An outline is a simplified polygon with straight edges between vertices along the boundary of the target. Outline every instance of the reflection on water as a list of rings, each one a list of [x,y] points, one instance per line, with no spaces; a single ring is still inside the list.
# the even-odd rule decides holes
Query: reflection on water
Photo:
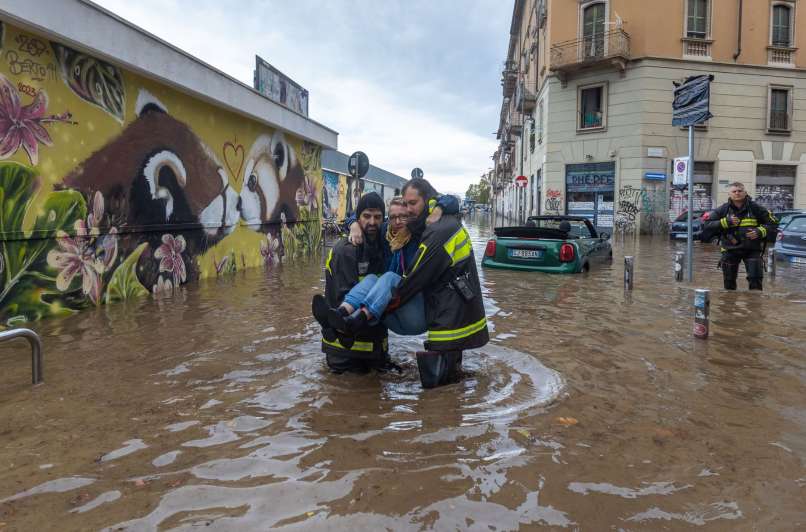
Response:
[[[422,338],[391,337],[392,354],[402,371],[360,376],[330,374],[324,366],[316,327],[309,315],[310,296],[321,287],[321,264],[316,261],[271,272],[250,272],[207,282],[170,297],[108,307],[37,325],[45,341],[47,383],[30,389],[23,348],[2,352],[3,365],[9,368],[0,382],[0,464],[0,521],[22,530],[53,529],[163,530],[367,529],[508,530],[540,525],[550,528],[709,526],[769,529],[806,521],[803,498],[806,481],[805,317],[803,274],[781,267],[763,294],[712,292],[712,337],[704,342],[691,338],[692,287],[672,281],[674,246],[661,239],[615,243],[615,263],[583,275],[562,276],[480,270],[493,340],[487,347],[466,354],[462,383],[423,392],[412,355],[422,344]],[[698,247],[696,286],[719,287],[715,250]],[[635,290],[624,295],[621,255],[636,255]],[[491,227],[481,216],[470,225],[478,261]]]

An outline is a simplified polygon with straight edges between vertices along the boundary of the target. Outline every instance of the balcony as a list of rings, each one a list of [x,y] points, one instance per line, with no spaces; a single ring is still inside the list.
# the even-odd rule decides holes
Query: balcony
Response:
[[[711,46],[713,41],[699,38],[683,38],[683,56],[687,59],[704,60],[711,61]]]
[[[513,61],[506,61],[504,64],[504,68],[502,72],[502,80],[501,80],[503,91],[503,97],[512,97],[517,83],[517,64]]]
[[[791,127],[789,117],[789,113],[785,111],[771,111],[769,121],[769,130],[773,132],[789,132]]]
[[[768,46],[768,65],[775,66],[794,67],[794,55],[796,48],[777,46]]]
[[[518,108],[522,113],[527,114],[535,109],[537,101],[537,95],[531,91],[522,84],[519,84],[517,88],[516,97],[516,104]]]
[[[630,39],[629,34],[619,29],[588,37],[562,42],[552,46],[550,54],[550,69],[555,72],[564,84],[570,74],[593,67],[614,66],[623,73],[630,58]]]

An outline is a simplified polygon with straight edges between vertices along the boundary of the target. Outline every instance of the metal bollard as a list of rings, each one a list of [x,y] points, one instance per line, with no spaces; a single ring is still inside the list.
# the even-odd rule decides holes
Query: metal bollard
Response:
[[[685,252],[679,251],[675,253],[674,265],[675,279],[678,283],[679,282],[683,281],[684,271],[684,266]]]
[[[775,249],[770,249],[767,258],[767,268],[769,275],[771,279],[776,277],[776,262]]]
[[[41,383],[43,379],[42,344],[39,335],[35,332],[29,329],[21,328],[0,332],[0,343],[17,338],[24,338],[29,342],[32,352],[32,383],[35,385]]]
[[[709,335],[710,294],[710,290],[706,289],[696,289],[694,301],[694,321],[693,334],[696,338],[707,339]]]
[[[624,290],[632,290],[634,282],[634,256],[624,256]]]

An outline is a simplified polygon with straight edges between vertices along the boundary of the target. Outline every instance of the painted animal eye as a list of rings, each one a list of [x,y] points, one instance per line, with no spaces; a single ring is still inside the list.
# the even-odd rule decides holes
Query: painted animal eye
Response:
[[[255,175],[251,174],[248,179],[247,184],[248,189],[252,192],[256,192],[255,191],[257,187],[257,179]]]
[[[285,159],[285,151],[283,143],[278,143],[274,150],[273,156],[276,166],[279,168],[283,166]]]

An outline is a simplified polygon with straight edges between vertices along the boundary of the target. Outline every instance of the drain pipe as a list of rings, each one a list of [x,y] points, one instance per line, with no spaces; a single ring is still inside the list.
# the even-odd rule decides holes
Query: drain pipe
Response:
[[[742,52],[742,33],[743,11],[743,0],[738,0],[738,18],[737,41],[737,50],[733,57],[735,63]]]

